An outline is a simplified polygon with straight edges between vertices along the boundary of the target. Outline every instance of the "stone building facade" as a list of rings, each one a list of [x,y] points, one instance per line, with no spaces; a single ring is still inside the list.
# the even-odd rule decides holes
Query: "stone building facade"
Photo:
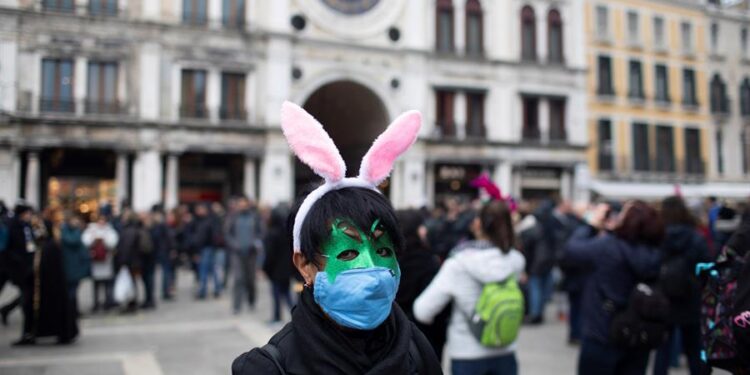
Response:
[[[524,199],[554,195],[586,200],[587,116],[583,0],[359,0],[43,0],[0,0],[0,181],[0,198],[11,201],[20,196],[40,205],[58,205],[90,211],[102,200],[129,201],[139,211],[161,202],[170,208],[181,202],[224,199],[244,193],[268,204],[291,200],[313,176],[291,156],[279,128],[279,110],[283,100],[295,101],[319,118],[340,147],[352,172],[369,144],[402,110],[420,109],[425,121],[418,144],[398,163],[385,189],[397,207],[428,205],[448,195],[475,195],[468,183],[477,173],[486,172],[506,191]]]

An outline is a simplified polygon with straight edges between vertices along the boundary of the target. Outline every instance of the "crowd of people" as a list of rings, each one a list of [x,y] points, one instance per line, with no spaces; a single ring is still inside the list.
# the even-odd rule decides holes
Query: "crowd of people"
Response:
[[[244,304],[253,310],[256,302],[256,267],[265,247],[277,249],[262,256],[262,268],[272,281],[275,306],[270,321],[281,321],[284,303],[288,311],[292,305],[290,286],[292,273],[291,250],[284,228],[288,207],[282,204],[272,210],[260,209],[250,198],[238,197],[227,202],[227,208],[216,202],[181,206],[166,212],[157,205],[147,212],[137,213],[125,205],[119,214],[115,215],[110,205],[105,203],[91,216],[49,209],[39,212],[21,199],[11,211],[0,201],[0,289],[14,284],[18,290],[18,296],[0,309],[1,322],[6,326],[11,312],[20,306],[24,317],[22,337],[13,345],[32,345],[39,337],[56,337],[60,344],[71,343],[78,335],[77,321],[82,312],[95,314],[115,312],[125,314],[156,309],[158,296],[165,302],[175,299],[176,280],[179,266],[193,270],[195,281],[194,299],[219,298],[227,287],[231,289],[232,309],[235,314],[241,313]],[[90,309],[78,303],[79,285],[87,278],[91,279],[93,303]],[[130,282],[121,284],[121,278]]]
[[[708,368],[701,324],[704,317],[700,277],[690,277],[697,265],[717,263],[727,256],[727,248],[741,259],[750,244],[743,239],[750,235],[750,211],[741,204],[733,206],[713,199],[692,202],[674,195],[652,204],[636,201],[575,205],[565,201],[520,202],[516,210],[499,200],[486,203],[448,198],[435,209],[403,210],[394,213],[404,243],[395,251],[401,275],[395,300],[407,318],[420,329],[438,359],[448,355],[453,374],[515,374],[519,371],[514,344],[497,347],[485,347],[472,331],[470,316],[486,285],[514,279],[524,296],[524,326],[544,325],[552,295],[567,295],[568,344],[580,346],[579,374],[644,374],[653,350],[655,375],[665,374],[682,352],[686,358],[691,374],[707,374]],[[237,197],[224,206],[216,202],[181,206],[166,212],[157,206],[145,213],[136,213],[126,207],[116,216],[106,204],[91,217],[49,210],[38,212],[21,200],[11,211],[0,205],[0,286],[17,285],[18,297],[0,309],[0,317],[5,325],[11,311],[20,306],[24,317],[22,336],[14,345],[28,345],[45,336],[55,337],[61,345],[74,341],[78,333],[77,320],[83,310],[92,314],[111,312],[126,313],[157,308],[157,295],[164,302],[174,299],[178,266],[193,270],[195,281],[194,299],[218,297],[229,288],[233,313],[256,308],[256,269],[262,269],[270,282],[274,304],[271,322],[278,322],[304,294],[292,295],[290,285],[294,280],[309,281],[293,262],[291,226],[294,209],[283,203],[272,209],[260,208],[249,198]],[[664,333],[655,343],[624,345],[616,333],[621,315],[634,309],[634,291],[642,285],[652,286],[670,302],[663,319]],[[140,287],[126,301],[115,298],[115,280],[124,269]],[[90,277],[93,287],[93,305],[85,308],[78,303],[79,284]],[[741,374],[747,364],[730,364]]]

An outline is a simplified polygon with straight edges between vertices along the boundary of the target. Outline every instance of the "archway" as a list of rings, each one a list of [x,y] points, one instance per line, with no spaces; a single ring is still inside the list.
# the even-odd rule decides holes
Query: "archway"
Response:
[[[382,100],[370,89],[356,82],[345,80],[325,84],[312,93],[305,102],[303,107],[322,124],[339,149],[347,166],[347,176],[352,177],[357,175],[362,158],[375,138],[383,131],[388,124],[389,118],[386,108]],[[300,193],[309,183],[317,183],[320,179],[306,166],[296,159],[295,168],[295,182],[296,194]],[[387,186],[381,186],[382,190],[387,190]]]

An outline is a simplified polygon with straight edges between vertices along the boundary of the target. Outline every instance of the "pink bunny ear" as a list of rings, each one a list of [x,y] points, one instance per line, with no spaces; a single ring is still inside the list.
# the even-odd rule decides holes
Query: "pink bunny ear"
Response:
[[[401,115],[395,120],[389,126],[376,140],[362,160],[359,173],[359,177],[377,186],[387,178],[393,168],[393,164],[398,157],[403,153],[416,141],[421,124],[421,114],[417,111],[410,111]]]
[[[281,126],[284,134],[292,150],[302,162],[312,168],[314,172],[328,181],[337,181],[345,178],[346,166],[336,146],[321,124],[302,108],[293,103],[286,101],[282,104],[281,117]]]

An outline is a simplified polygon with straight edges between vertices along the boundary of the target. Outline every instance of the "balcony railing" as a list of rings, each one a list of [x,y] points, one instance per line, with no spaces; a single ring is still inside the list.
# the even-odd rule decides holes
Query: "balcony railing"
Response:
[[[223,120],[234,120],[243,121],[247,119],[247,111],[244,109],[235,108],[221,107],[219,111],[220,119]]]
[[[41,98],[39,107],[41,112],[69,113],[75,113],[76,107],[74,99],[61,99]]]
[[[190,106],[182,105],[180,108],[180,117],[184,119],[204,119],[208,118],[209,112],[205,104],[195,104]]]
[[[95,101],[87,100],[85,103],[85,112],[88,114],[124,114],[126,109],[120,102],[116,101]]]

